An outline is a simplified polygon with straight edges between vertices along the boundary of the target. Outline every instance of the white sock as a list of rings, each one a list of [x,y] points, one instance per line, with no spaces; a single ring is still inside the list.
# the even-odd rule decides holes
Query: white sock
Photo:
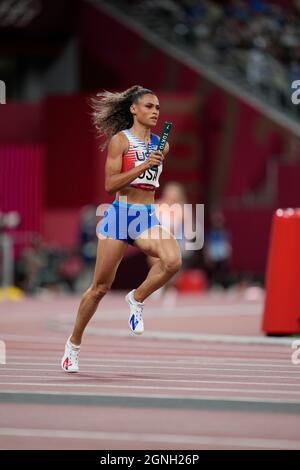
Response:
[[[142,302],[137,302],[139,301],[135,300],[134,295],[135,289],[131,292],[131,296],[133,303],[134,303],[138,305],[144,305],[144,303]]]
[[[76,345],[71,342],[70,338],[69,336],[68,342],[73,349],[80,349],[80,345]]]

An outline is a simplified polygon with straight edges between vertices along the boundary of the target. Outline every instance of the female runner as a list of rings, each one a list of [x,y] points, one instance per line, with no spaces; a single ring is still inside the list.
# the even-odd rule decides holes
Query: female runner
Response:
[[[111,287],[119,265],[123,257],[128,243],[132,244],[148,255],[156,258],[144,282],[126,295],[125,299],[129,307],[129,327],[134,334],[143,334],[144,326],[142,314],[145,299],[168,282],[181,267],[181,256],[179,247],[174,237],[167,229],[162,227],[155,213],[154,197],[155,189],[159,187],[159,180],[163,167],[162,163],[169,150],[168,143],[162,153],[156,150],[160,138],[150,131],[157,125],[160,109],[158,97],[150,90],[136,85],[121,93],[102,92],[93,100],[94,122],[99,133],[106,136],[108,148],[105,170],[105,190],[110,193],[116,193],[114,202],[104,216],[97,228],[98,243],[96,264],[92,284],[84,294],[81,300],[73,331],[66,343],[64,355],[61,360],[61,367],[68,372],[79,372],[78,361],[83,332],[96,310],[100,301]]]

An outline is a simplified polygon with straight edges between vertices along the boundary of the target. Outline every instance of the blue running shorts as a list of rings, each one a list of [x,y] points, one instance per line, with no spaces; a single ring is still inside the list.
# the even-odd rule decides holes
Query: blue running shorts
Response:
[[[125,203],[117,200],[116,199],[104,214],[104,216],[97,228],[97,232],[109,238],[126,242],[132,245],[136,239],[146,230],[156,225],[161,225],[156,215],[154,204],[145,205],[143,204],[135,204]]]

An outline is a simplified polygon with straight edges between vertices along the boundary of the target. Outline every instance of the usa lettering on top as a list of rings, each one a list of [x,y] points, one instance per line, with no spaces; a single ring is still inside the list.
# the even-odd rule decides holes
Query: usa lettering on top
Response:
[[[156,150],[159,140],[157,136],[151,133],[151,137],[148,149],[145,144],[145,143],[132,134],[130,130],[127,129],[122,131],[128,139],[129,145],[128,151],[123,157],[122,168],[122,172],[125,172],[141,164],[149,157],[150,153]],[[142,173],[134,180],[130,184],[130,186],[147,190],[154,190],[159,187],[159,180],[163,167],[162,169],[162,164],[157,167],[150,168]]]

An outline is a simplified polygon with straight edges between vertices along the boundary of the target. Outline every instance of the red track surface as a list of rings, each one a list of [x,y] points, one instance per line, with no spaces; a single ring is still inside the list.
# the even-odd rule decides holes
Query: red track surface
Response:
[[[259,331],[261,319],[261,303],[246,303],[243,299],[222,297],[182,297],[175,307],[164,308],[159,302],[148,301],[145,316],[146,333],[141,337],[131,337],[127,325],[127,310],[122,295],[114,293],[106,297],[88,328],[82,348],[79,374],[67,374],[60,369],[60,360],[66,338],[70,332],[79,298],[63,297],[40,299],[27,299],[19,303],[0,303],[1,339],[5,341],[7,349],[6,365],[0,365],[0,449],[300,449],[300,386],[299,367],[291,363],[291,345],[278,343],[264,344],[265,339]],[[242,341],[241,335],[253,336]],[[260,339],[263,344],[251,344]],[[172,334],[166,340],[166,332]]]

